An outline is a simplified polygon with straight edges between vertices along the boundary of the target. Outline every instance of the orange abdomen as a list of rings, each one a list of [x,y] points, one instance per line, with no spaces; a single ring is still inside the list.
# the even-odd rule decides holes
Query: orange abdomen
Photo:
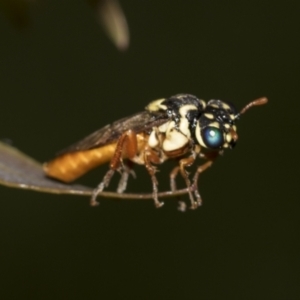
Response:
[[[44,163],[43,168],[46,175],[53,178],[60,180],[64,182],[70,182],[75,180],[89,171],[94,168],[103,164],[107,163],[111,161],[115,153],[117,142],[111,144],[88,150],[66,153],[62,155],[55,158],[49,162]],[[141,133],[136,135],[137,147],[136,151],[139,152],[143,149],[148,140],[148,134]],[[127,158],[126,149],[122,149],[122,158]]]
[[[49,162],[43,164],[43,168],[47,176],[60,180],[64,182],[69,182],[73,181],[86,173],[97,166],[101,165],[110,161],[114,154],[116,146],[116,143],[108,145],[93,149],[84,151],[72,152],[64,154],[56,158]]]

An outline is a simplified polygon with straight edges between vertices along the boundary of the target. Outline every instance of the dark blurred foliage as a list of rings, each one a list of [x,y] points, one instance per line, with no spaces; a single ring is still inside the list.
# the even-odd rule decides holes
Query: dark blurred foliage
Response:
[[[96,18],[102,25],[105,30],[112,41],[119,50],[124,50],[128,47],[129,43],[129,32],[127,23],[126,18],[118,1],[119,0],[87,0],[95,12]],[[11,20],[12,24],[19,28],[27,27],[31,20],[29,12],[30,6],[44,1],[32,0],[0,0],[0,10]],[[56,8],[59,9],[59,3]],[[72,9],[70,2],[70,10]]]
[[[30,23],[29,10],[29,6],[36,1],[30,0],[1,0],[0,3],[0,9],[3,14],[8,18],[9,18],[12,23],[17,27],[21,28],[26,26]]]

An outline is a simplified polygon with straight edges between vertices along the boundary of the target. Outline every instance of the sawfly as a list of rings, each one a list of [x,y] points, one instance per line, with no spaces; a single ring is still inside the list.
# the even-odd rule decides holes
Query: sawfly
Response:
[[[153,101],[145,107],[144,111],[117,121],[100,129],[78,142],[58,153],[57,157],[43,165],[46,176],[65,182],[72,182],[92,169],[105,163],[109,163],[109,169],[100,184],[94,189],[91,200],[91,205],[98,205],[96,198],[109,184],[113,174],[118,170],[122,175],[117,189],[117,193],[123,193],[126,188],[129,175],[133,172],[132,168],[134,164],[144,165],[151,177],[153,193],[153,199],[156,207],[160,207],[164,204],[158,200],[158,182],[156,177],[157,165],[161,164],[170,159],[176,160],[179,164],[170,172],[170,181],[171,191],[176,192],[176,185],[175,180],[178,173],[182,176],[188,189],[192,209],[197,208],[201,203],[201,197],[198,191],[197,184],[199,175],[211,165],[218,155],[223,153],[224,149],[234,147],[238,139],[236,121],[239,117],[251,107],[267,103],[267,98],[263,97],[255,100],[246,105],[239,113],[232,104],[219,100],[211,100],[207,102],[189,94],[180,94],[173,96]],[[191,180],[186,169],[194,163],[197,157],[207,160],[199,166]]]

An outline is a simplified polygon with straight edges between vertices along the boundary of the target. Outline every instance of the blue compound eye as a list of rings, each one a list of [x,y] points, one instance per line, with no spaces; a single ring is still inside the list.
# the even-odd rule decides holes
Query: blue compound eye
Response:
[[[224,140],[222,131],[216,127],[208,126],[209,127],[205,127],[201,132],[202,138],[205,145],[209,148],[213,149],[217,149],[221,147],[224,143]]]

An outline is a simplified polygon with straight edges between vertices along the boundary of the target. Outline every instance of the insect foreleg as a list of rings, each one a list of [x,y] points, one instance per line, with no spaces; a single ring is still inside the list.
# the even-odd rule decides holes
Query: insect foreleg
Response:
[[[197,200],[197,205],[200,206],[202,205],[202,199],[199,192],[198,187],[198,180],[200,173],[204,172],[204,171],[212,165],[213,161],[214,160],[210,160],[198,167],[193,179],[194,194]]]
[[[196,209],[198,206],[198,204],[194,199],[191,189],[191,183],[188,176],[189,176],[189,174],[186,170],[185,168],[192,165],[193,164],[195,160],[195,156],[193,154],[192,156],[185,158],[181,159],[179,162],[179,169],[181,174],[185,181],[186,185],[189,190],[189,196],[191,203],[191,209]]]
[[[135,132],[131,130],[128,130],[121,135],[117,143],[115,151],[110,163],[110,168],[105,175],[102,181],[93,192],[90,203],[93,207],[99,204],[96,200],[98,194],[102,192],[104,188],[108,186],[112,177],[114,173],[120,166],[122,162],[123,157],[131,158],[135,156],[137,152],[137,140]],[[126,185],[127,181],[126,176],[121,184],[121,188],[119,184],[120,190],[127,186]]]

